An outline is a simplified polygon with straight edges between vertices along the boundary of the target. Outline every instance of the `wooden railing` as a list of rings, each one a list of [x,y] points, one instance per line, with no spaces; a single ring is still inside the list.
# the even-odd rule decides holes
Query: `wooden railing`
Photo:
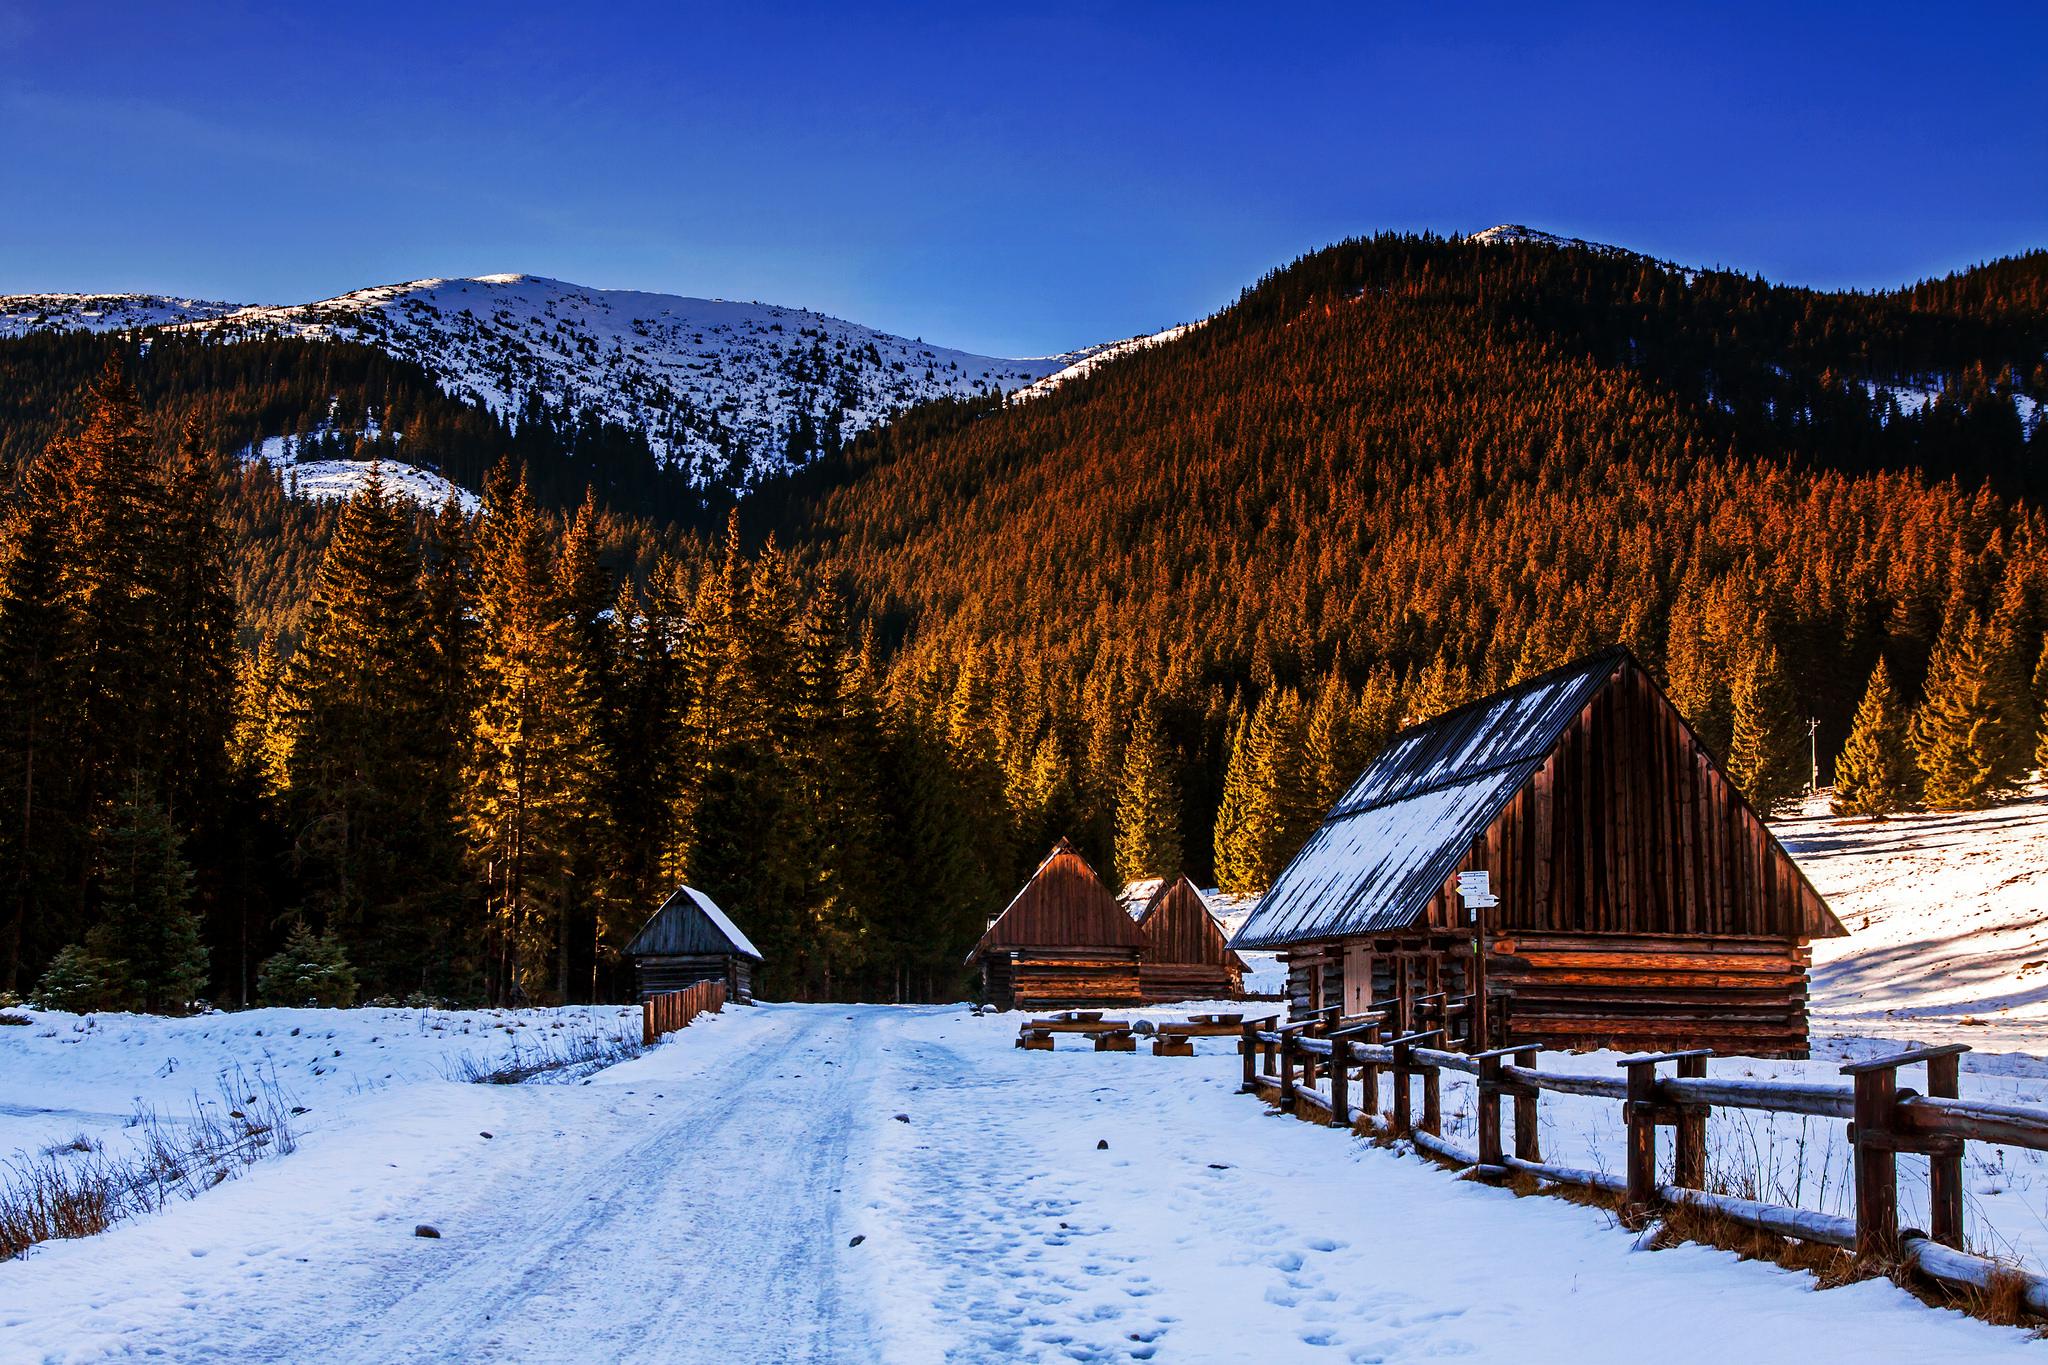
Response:
[[[704,981],[681,990],[654,995],[643,1002],[643,1043],[650,1046],[662,1036],[685,1027],[699,1014],[719,1012],[726,1001],[726,986],[722,981]]]
[[[1907,1264],[1948,1285],[1984,1291],[1999,1281],[2016,1282],[2030,1311],[2048,1316],[2048,1279],[1967,1252],[1963,1240],[1964,1143],[1975,1140],[2048,1152],[2048,1110],[1957,1098],[1961,1045],[1910,1050],[1840,1068],[1851,1085],[1707,1077],[1708,1049],[1630,1057],[1619,1062],[1619,1077],[1540,1071],[1537,1046],[1521,1044],[1470,1054],[1441,1050],[1437,1028],[1381,1040],[1387,1013],[1379,1011],[1335,1024],[1320,1016],[1280,1027],[1271,1019],[1246,1022],[1241,1043],[1245,1091],[1272,1090],[1292,1113],[1310,1109],[1343,1127],[1365,1120],[1437,1157],[1495,1182],[1515,1173],[1616,1195],[1631,1222],[1672,1205],[1688,1205],[1784,1237],[1843,1248],[1874,1265]],[[1833,1215],[1714,1193],[1706,1189],[1706,1118],[1715,1107],[1846,1120],[1854,1157],[1855,1215]],[[1625,1176],[1561,1166],[1542,1159],[1537,1106],[1544,1090],[1621,1102],[1627,1134]],[[1446,1070],[1471,1075],[1477,1086],[1477,1151],[1468,1151],[1443,1137],[1439,1075]],[[1901,1151],[1929,1157],[1930,1225],[1928,1232],[1899,1227],[1896,1157]],[[1674,1130],[1672,1180],[1658,1179],[1658,1129]],[[1927,1094],[1899,1088],[1900,1069],[1925,1064]],[[1512,1101],[1512,1152],[1503,1144],[1503,1101]],[[1381,1115],[1381,1074],[1391,1077],[1391,1115]],[[1418,1077],[1423,1091],[1420,1117],[1415,1114],[1413,1093]],[[1350,1099],[1353,1076],[1360,1086],[1357,1106]]]

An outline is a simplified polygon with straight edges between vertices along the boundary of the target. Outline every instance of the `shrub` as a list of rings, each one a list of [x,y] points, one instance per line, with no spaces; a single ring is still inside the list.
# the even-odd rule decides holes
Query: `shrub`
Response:
[[[84,1013],[110,1007],[114,991],[112,979],[106,963],[80,944],[64,947],[53,959],[31,992],[30,1001],[38,1008]]]
[[[346,1008],[356,1001],[358,986],[356,975],[339,940],[330,932],[316,935],[303,920],[295,925],[281,950],[260,965],[257,983],[259,996],[265,1004],[289,1006],[317,1005],[321,1007]]]

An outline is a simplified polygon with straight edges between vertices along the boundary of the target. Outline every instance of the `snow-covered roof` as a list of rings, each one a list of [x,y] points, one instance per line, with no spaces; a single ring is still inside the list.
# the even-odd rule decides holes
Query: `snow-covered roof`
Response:
[[[764,956],[716,903],[702,891],[684,884],[653,914],[626,949],[627,956],[652,956],[698,954],[735,953],[760,961]]]
[[[1403,731],[1349,789],[1280,875],[1230,942],[1233,948],[1261,948],[1404,927],[1414,923],[1484,830],[1534,771],[1593,695],[1630,656],[1618,646]]]

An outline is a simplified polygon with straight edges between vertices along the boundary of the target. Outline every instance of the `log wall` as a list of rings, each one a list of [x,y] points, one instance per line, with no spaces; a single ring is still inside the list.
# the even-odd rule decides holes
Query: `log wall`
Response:
[[[1048,950],[985,953],[981,959],[983,998],[1001,1008],[1033,1010],[1103,1006],[1135,1006],[1143,1003],[1136,949],[1107,953],[1094,949]]]

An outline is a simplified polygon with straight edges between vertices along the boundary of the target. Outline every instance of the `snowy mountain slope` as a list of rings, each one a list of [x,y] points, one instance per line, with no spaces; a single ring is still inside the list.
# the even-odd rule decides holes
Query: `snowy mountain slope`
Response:
[[[31,294],[0,297],[0,338],[21,336],[34,331],[78,331],[105,332],[209,320],[238,311],[245,305],[224,302],[178,298],[149,294]]]
[[[1489,245],[1536,245],[1560,248],[1577,248],[1608,256],[1641,258],[1641,253],[1617,246],[1558,235],[1519,224],[1501,224],[1469,235],[1468,242]]]
[[[425,279],[364,289],[308,304],[237,306],[136,296],[23,296],[0,299],[0,335],[71,326],[102,330],[166,324],[229,338],[276,335],[361,341],[423,366],[449,391],[515,420],[531,397],[555,409],[576,409],[645,432],[657,458],[688,473],[695,484],[743,487],[804,462],[905,406],[943,396],[1013,390],[1065,369],[1080,353],[1018,360],[984,356],[911,340],[804,309],[589,287],[531,275],[505,274],[462,279]]]
[[[482,509],[481,498],[435,471],[402,461],[320,458],[302,459],[291,437],[266,437],[258,446],[242,451],[243,461],[266,463],[278,472],[287,495],[313,502],[345,501],[369,483],[374,469],[389,497],[404,498],[430,510],[438,510],[453,496],[464,513],[473,515]],[[372,422],[367,434],[377,434]]]
[[[1153,334],[1138,336],[1073,353],[1078,359],[1053,373],[1016,391],[1011,397],[1018,400],[1041,397],[1066,383],[1080,378],[1119,358],[1175,340],[1203,324],[1198,321],[1168,328]]]
[[[1979,811],[1913,813],[1881,821],[1838,821],[1817,801],[1801,817],[1773,827],[1851,933],[1847,938],[1815,942],[1812,1011],[1816,1027],[1858,1035],[1973,1044],[1976,1048],[2048,1052],[2048,795]]]

